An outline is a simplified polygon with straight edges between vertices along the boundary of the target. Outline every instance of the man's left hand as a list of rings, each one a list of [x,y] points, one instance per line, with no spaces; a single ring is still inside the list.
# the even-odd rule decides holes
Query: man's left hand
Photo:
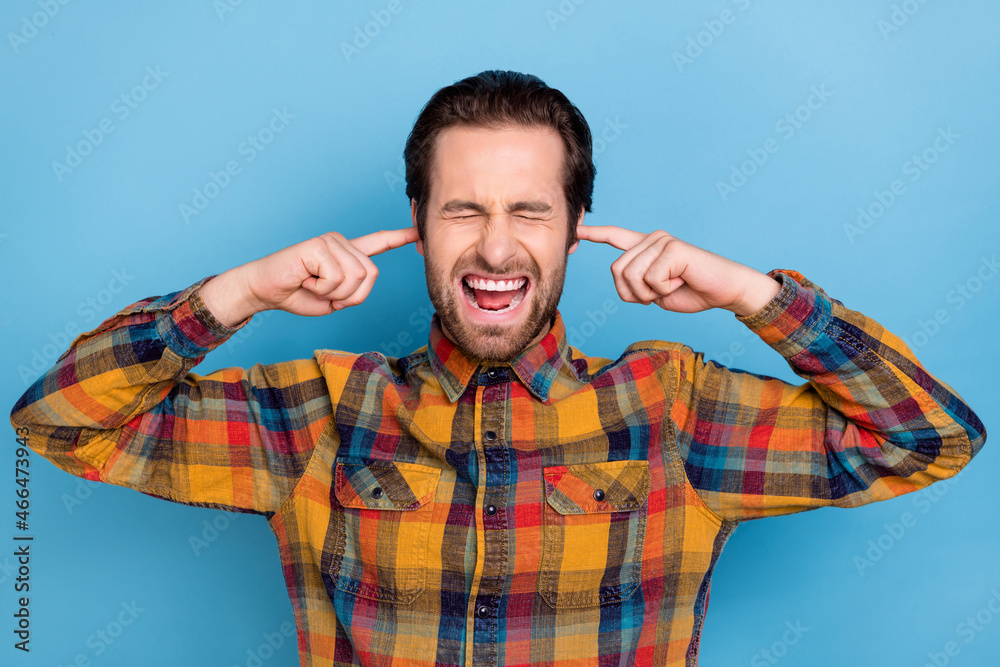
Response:
[[[661,230],[644,233],[613,226],[591,226],[580,224],[577,228],[578,239],[607,244],[626,252],[610,266],[618,294],[624,301],[648,305],[653,302],[665,310],[689,313],[715,308],[723,308],[742,316],[757,312],[777,294],[781,285],[773,278],[751,268],[685,242]]]

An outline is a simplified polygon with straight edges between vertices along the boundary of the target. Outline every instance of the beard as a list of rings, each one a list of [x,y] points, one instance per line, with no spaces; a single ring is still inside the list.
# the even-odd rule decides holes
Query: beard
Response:
[[[565,280],[566,258],[554,268],[551,275],[543,281],[537,264],[516,263],[500,268],[491,267],[477,254],[473,254],[468,261],[459,260],[450,272],[437,265],[433,255],[425,243],[425,272],[430,300],[439,316],[444,334],[469,358],[486,362],[509,361],[522,352],[554,318]],[[459,301],[466,298],[461,286],[456,290],[458,276],[466,269],[499,275],[524,274],[530,276],[530,291],[518,308],[528,307],[529,311],[520,323],[501,325],[484,325],[469,321],[465,315],[466,304]]]

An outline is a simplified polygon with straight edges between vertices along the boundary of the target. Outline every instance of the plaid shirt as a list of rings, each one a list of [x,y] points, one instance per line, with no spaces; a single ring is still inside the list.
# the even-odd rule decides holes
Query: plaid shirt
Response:
[[[77,340],[51,371],[28,389],[11,413],[14,426],[30,426],[32,448],[68,472],[181,503],[263,514],[277,539],[304,665],[695,665],[712,570],[728,537],[740,521],[827,506],[852,507],[905,494],[956,474],[986,441],[982,423],[954,391],[925,370],[902,341],[872,320],[843,306],[795,271],[773,271],[782,289],[761,311],[741,319],[809,382],[799,385],[719,366],[679,343],[646,340],[629,346],[618,360],[589,357],[568,345],[559,314],[547,336],[510,362],[484,365],[469,359],[443,337],[435,314],[428,345],[401,359],[320,349],[311,359],[196,375],[188,371],[237,330],[221,325],[204,306],[197,287],[135,303]]]

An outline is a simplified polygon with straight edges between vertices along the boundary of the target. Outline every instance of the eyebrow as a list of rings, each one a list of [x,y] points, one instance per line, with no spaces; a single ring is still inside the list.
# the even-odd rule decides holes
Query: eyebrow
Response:
[[[534,200],[525,200],[512,203],[505,207],[506,212],[511,213],[517,211],[524,211],[542,214],[552,213],[552,207],[548,204],[542,201]],[[485,215],[487,211],[486,207],[476,202],[469,200],[465,200],[453,199],[448,201],[441,207],[440,212],[444,214],[454,213],[465,210],[472,210]]]

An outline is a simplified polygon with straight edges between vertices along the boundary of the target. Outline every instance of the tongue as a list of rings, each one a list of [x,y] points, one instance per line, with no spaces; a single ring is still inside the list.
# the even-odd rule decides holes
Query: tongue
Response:
[[[480,308],[491,310],[500,310],[509,306],[513,297],[516,295],[518,290],[502,291],[493,291],[474,289],[476,300]]]

